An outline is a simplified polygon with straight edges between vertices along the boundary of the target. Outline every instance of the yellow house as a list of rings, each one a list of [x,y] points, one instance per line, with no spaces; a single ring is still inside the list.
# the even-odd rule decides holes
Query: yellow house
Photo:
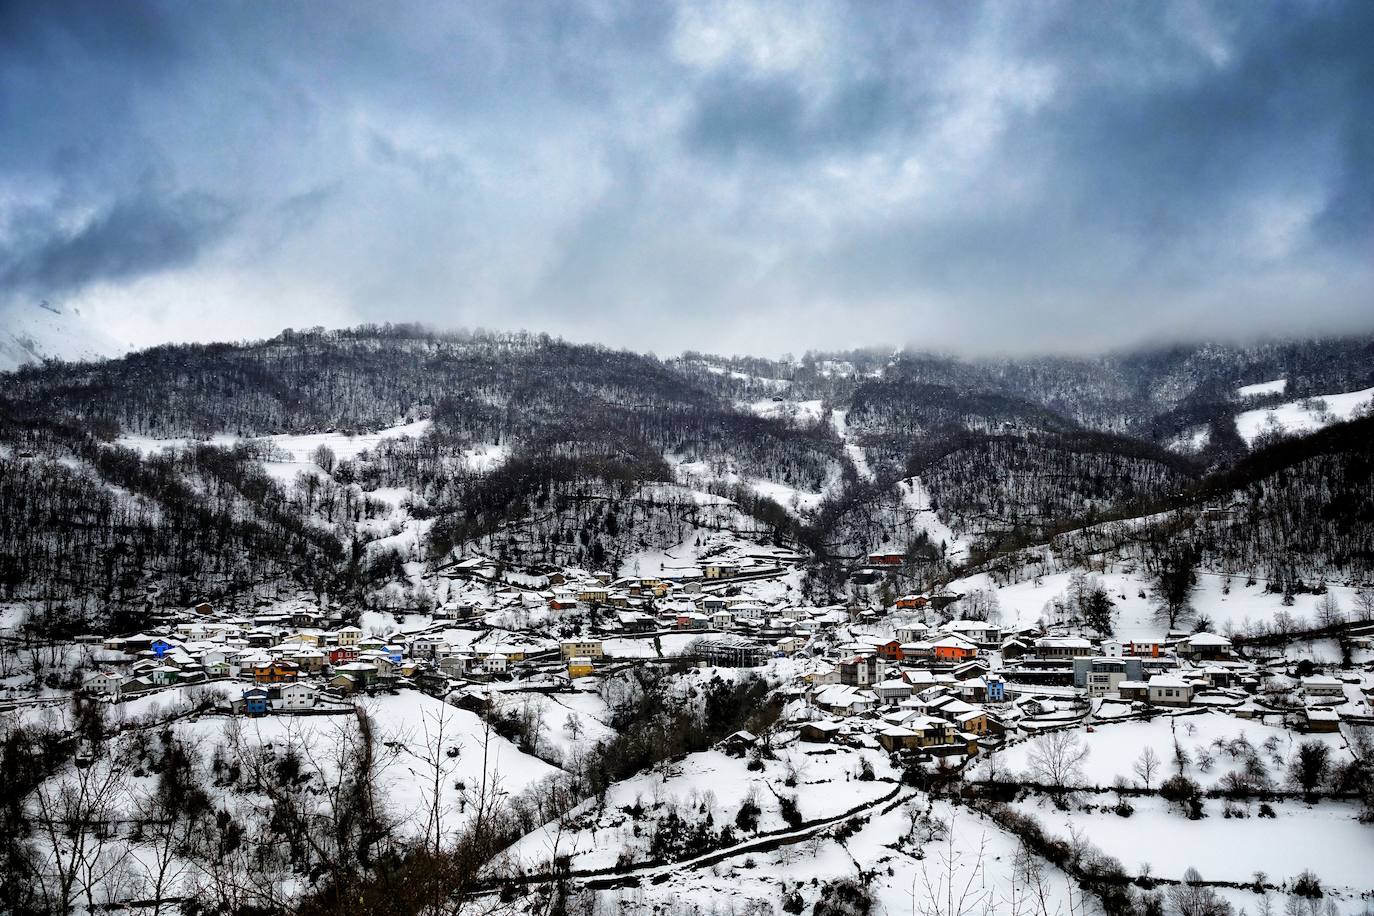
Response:
[[[599,659],[604,657],[603,641],[599,640],[571,640],[560,643],[562,656],[566,661],[579,657],[590,659]]]
[[[575,679],[591,675],[594,671],[594,667],[591,659],[584,657],[574,657],[568,660],[567,668],[568,678]]]

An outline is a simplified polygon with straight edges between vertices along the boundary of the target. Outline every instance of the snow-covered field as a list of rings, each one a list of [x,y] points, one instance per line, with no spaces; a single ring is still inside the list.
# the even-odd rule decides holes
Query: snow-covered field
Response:
[[[1241,398],[1254,397],[1275,394],[1282,394],[1287,388],[1287,378],[1281,378],[1273,380],[1239,387],[1236,392],[1237,396]]]
[[[432,420],[418,420],[370,433],[351,435],[339,433],[289,434],[260,437],[259,441],[269,442],[290,456],[288,460],[270,464],[294,465],[300,470],[314,467],[311,456],[322,444],[332,450],[338,460],[355,459],[364,451],[372,449],[383,440],[404,437],[418,438],[424,435],[432,425]],[[145,455],[152,454],[167,448],[183,448],[198,440],[183,438],[158,438],[142,436],[124,435],[116,440],[117,444],[136,450]],[[232,445],[244,440],[239,437],[227,434],[217,434],[203,441],[219,445]]]
[[[784,420],[801,425],[810,425],[820,420],[822,416],[822,401],[818,399],[798,401],[790,400],[775,400],[771,397],[741,404],[740,408],[761,417]]]
[[[1237,416],[1237,428],[1240,435],[1248,444],[1270,430],[1285,432],[1291,434],[1313,432],[1333,423],[1351,419],[1358,410],[1368,407],[1374,400],[1374,387],[1359,391],[1319,396],[1315,398],[1286,402],[1273,407],[1246,411]]]
[[[1173,755],[1175,739],[1188,757],[1183,773],[1207,789],[1218,787],[1227,773],[1244,771],[1248,754],[1240,745],[1247,744],[1260,758],[1275,784],[1283,784],[1287,766],[1302,740],[1317,739],[1331,746],[1333,765],[1351,759],[1346,740],[1339,734],[1301,735],[1283,727],[1214,712],[1095,724],[1093,733],[1077,732],[1089,750],[1081,775],[1070,782],[1075,786],[1110,788],[1120,778],[1129,786],[1141,786],[1142,781],[1134,768],[1145,748],[1153,748],[1159,759],[1158,771],[1152,777],[1153,787],[1177,772]],[[971,778],[985,778],[995,771],[1005,776],[1028,774],[1037,739],[1032,738],[1014,744],[978,761],[969,769]]]
[[[1228,595],[1224,576],[1199,571],[1197,587],[1192,597],[1193,617],[1204,616],[1211,620],[1213,631],[1222,632],[1228,625],[1240,631],[1249,623],[1271,621],[1280,610],[1285,610],[1301,621],[1312,621],[1319,595],[1296,595],[1292,607],[1284,607],[1282,595],[1266,592],[1262,580],[1248,587],[1244,576],[1232,577]],[[1161,639],[1167,632],[1167,621],[1159,618],[1147,578],[1138,573],[1107,572],[1096,574],[1116,604],[1116,639]],[[1034,625],[1038,621],[1047,602],[1065,593],[1072,573],[1064,572],[995,587],[984,573],[951,583],[951,591],[964,592],[974,588],[993,588],[999,597],[1003,627]],[[1347,612],[1354,606],[1354,588],[1329,584],[1328,589]]]
[[[1203,820],[1189,820],[1160,798],[1141,798],[1130,801],[1136,811],[1127,819],[1109,810],[1063,812],[1035,801],[1019,802],[1016,808],[1039,819],[1048,830],[1067,840],[1074,830],[1120,861],[1134,875],[1147,863],[1155,876],[1178,880],[1189,867],[1197,868],[1205,880],[1248,882],[1258,870],[1265,872],[1271,882],[1291,880],[1305,869],[1311,869],[1325,885],[1338,887],[1345,896],[1374,892],[1374,869],[1370,865],[1370,852],[1374,847],[1374,825],[1360,824],[1356,804],[1326,800],[1312,806],[1297,802],[1273,803],[1277,817],[1224,818],[1222,800],[1206,800]]]

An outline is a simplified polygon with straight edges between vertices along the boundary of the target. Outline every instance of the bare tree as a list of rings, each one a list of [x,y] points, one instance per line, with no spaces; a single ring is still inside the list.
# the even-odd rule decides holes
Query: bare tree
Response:
[[[1146,789],[1151,789],[1154,776],[1157,774],[1160,764],[1160,759],[1153,747],[1147,746],[1143,750],[1133,765],[1134,772],[1140,777]]]
[[[327,474],[333,475],[337,462],[335,453],[325,444],[320,444],[311,454],[311,460]]]
[[[1315,608],[1315,621],[1318,627],[1326,629],[1337,627],[1345,621],[1344,614],[1336,597],[1329,589],[1318,601]]]
[[[1374,588],[1365,585],[1356,591],[1354,601],[1354,614],[1362,622],[1374,620]]]
[[[1196,869],[1190,867],[1185,871],[1182,883],[1170,889],[1169,894],[1170,901],[1180,916],[1230,916],[1232,909],[1229,903],[1212,888],[1203,884],[1201,875]]]
[[[1084,762],[1091,751],[1076,732],[1066,729],[1046,733],[1035,739],[1028,757],[1029,771],[1034,780],[1055,790],[1062,790],[1082,776]]]

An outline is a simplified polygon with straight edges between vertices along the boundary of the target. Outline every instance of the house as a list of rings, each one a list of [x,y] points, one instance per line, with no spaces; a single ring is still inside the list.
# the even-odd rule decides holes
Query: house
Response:
[[[1164,646],[1158,641],[1132,641],[1122,645],[1122,654],[1140,657],[1158,658],[1161,654]]]
[[[1149,684],[1144,681],[1133,681],[1123,680],[1117,684],[1118,695],[1122,700],[1135,701],[1149,701]]]
[[[285,684],[276,689],[277,695],[276,708],[290,710],[308,709],[314,707],[316,700],[316,689],[308,684],[298,682]]]
[[[1177,647],[1179,655],[1195,660],[1215,661],[1220,660],[1229,660],[1232,656],[1232,643],[1230,639],[1213,633],[1203,632],[1193,634],[1180,642]]]
[[[931,643],[932,652],[937,661],[954,662],[963,661],[973,657],[977,652],[977,648],[967,640],[957,635],[950,635],[937,640]]]
[[[830,720],[822,720],[803,723],[799,730],[800,740],[817,743],[827,743],[832,741],[842,730],[844,726],[838,722]]]
[[[1008,661],[1018,659],[1031,653],[1034,647],[1032,643],[1020,637],[1009,637],[1002,642],[1000,649],[1000,653],[1003,659]]]
[[[779,639],[775,644],[777,653],[790,656],[801,650],[805,645],[805,639],[798,636],[790,636]]]
[[[741,730],[733,733],[720,741],[719,746],[727,753],[736,756],[741,756],[758,743],[758,737],[746,730]]]
[[[919,749],[954,744],[958,741],[958,733],[953,723],[915,713],[901,717],[901,721],[894,723],[895,727],[911,733],[913,737],[899,736],[902,740],[888,743],[899,744],[902,748]]]
[[[1040,638],[1035,641],[1035,652],[1040,658],[1049,659],[1069,659],[1082,655],[1093,655],[1093,644],[1087,639],[1082,637],[1064,636],[1048,636]]]
[[[896,639],[902,644],[918,642],[925,640],[930,628],[921,622],[907,622],[896,627],[895,632]]]
[[[360,644],[362,633],[361,629],[355,626],[350,625],[343,627],[336,631],[336,641],[338,646],[343,647],[352,647],[356,649]]]
[[[875,684],[881,680],[883,665],[876,656],[855,656],[838,664],[841,684],[853,686],[867,686]]]
[[[868,711],[876,706],[876,697],[870,692],[850,685],[840,684],[823,687],[817,693],[814,699],[816,705],[829,712],[840,715],[853,715]]]
[[[357,660],[359,655],[358,647],[354,646],[348,646],[340,645],[331,648],[327,655],[329,664],[335,666]]]
[[[1104,696],[1117,693],[1119,684],[1123,681],[1140,681],[1144,676],[1141,660],[1137,658],[1097,657],[1086,657],[1080,656],[1073,659],[1073,682],[1075,687],[1087,690],[1089,696]]]
[[[912,685],[899,677],[879,682],[874,688],[879,700],[885,703],[895,703],[912,695]]]
[[[1154,675],[1148,681],[1148,696],[1150,704],[1169,706],[1185,706],[1191,703],[1193,695],[1193,687],[1181,678],[1174,675]]]
[[[986,679],[982,677],[975,677],[955,682],[953,689],[956,695],[963,701],[973,703],[982,703],[988,700],[988,688]]]
[[[276,684],[296,680],[299,673],[298,667],[294,662],[283,660],[265,660],[255,662],[252,667],[253,680],[258,683]]]
[[[1308,732],[1324,733],[1339,732],[1340,728],[1340,716],[1334,709],[1314,708],[1309,708],[1304,711],[1304,725]]]
[[[373,684],[377,679],[380,673],[378,665],[372,662],[360,660],[343,664],[334,669],[335,680],[340,675],[345,675],[351,678],[358,686],[363,687]]]
[[[893,661],[902,661],[904,656],[901,643],[898,639],[893,639],[877,645],[877,654],[881,657]]]
[[[867,559],[868,565],[873,566],[891,567],[900,566],[904,560],[904,553],[891,550],[882,550],[867,554]]]
[[[878,740],[881,746],[889,752],[896,752],[902,750],[914,750],[920,748],[920,737],[916,731],[900,726],[889,726],[879,731]]]
[[[1315,674],[1301,678],[1301,688],[1306,696],[1316,698],[1335,698],[1344,699],[1344,684],[1338,679],[1326,674]]]
[[[690,611],[681,613],[675,616],[675,628],[680,629],[695,630],[708,628],[709,618],[704,614],[699,612]]]
[[[986,621],[962,619],[958,619],[945,624],[942,629],[946,632],[963,637],[977,646],[990,649],[998,647],[1002,639],[1003,634],[1000,626]]]
[[[916,594],[910,594],[898,598],[895,603],[895,607],[899,609],[914,609],[918,610],[923,609],[928,606],[929,600],[927,596]]]
[[[703,567],[703,572],[706,579],[726,579],[736,577],[741,570],[737,563],[720,561],[715,561],[707,564]]]
[[[84,686],[93,693],[104,696],[113,696],[119,693],[121,683],[124,679],[122,675],[114,672],[105,671],[97,674],[87,679]]]
[[[474,668],[476,660],[472,655],[454,654],[439,658],[438,665],[441,672],[450,677],[463,677],[471,673]]]
[[[499,653],[495,653],[485,657],[482,662],[484,672],[488,674],[495,674],[507,672],[509,660],[505,654]]]
[[[365,686],[361,678],[352,673],[346,672],[340,672],[334,674],[328,681],[329,687],[345,695],[351,695]]]
[[[992,703],[996,703],[1005,702],[1007,698],[1006,685],[1002,677],[997,675],[990,675],[985,678],[987,689],[987,702]]]
[[[639,611],[622,611],[617,613],[617,620],[622,631],[628,633],[643,633],[653,631],[655,620],[649,615]]]
[[[983,710],[979,709],[957,715],[954,720],[954,724],[959,731],[981,736],[986,735],[989,731],[989,721]]]
[[[566,661],[578,657],[594,660],[604,658],[604,645],[602,640],[584,639],[568,640],[560,642],[561,656]]]
[[[266,715],[269,711],[269,691],[263,687],[252,687],[244,691],[242,695],[243,711],[247,716]]]
[[[570,593],[557,593],[548,599],[547,604],[550,610],[558,611],[575,609],[578,603],[576,596]]]
[[[567,659],[567,674],[570,679],[576,679],[593,674],[594,670],[593,662],[591,658],[583,656],[578,656]]]
[[[578,600],[585,603],[594,604],[602,604],[607,603],[609,596],[609,589],[600,584],[586,584],[578,587],[577,594]]]

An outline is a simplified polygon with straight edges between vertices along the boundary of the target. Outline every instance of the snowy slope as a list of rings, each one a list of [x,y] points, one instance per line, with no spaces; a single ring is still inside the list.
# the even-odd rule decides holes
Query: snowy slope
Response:
[[[1237,430],[1248,445],[1269,429],[1280,429],[1287,433],[1307,433],[1315,431],[1333,423],[1351,419],[1358,409],[1374,403],[1374,387],[1359,391],[1319,396],[1315,398],[1291,401],[1273,407],[1242,412],[1237,418]]]
[[[50,359],[69,361],[86,361],[118,356],[130,348],[122,345],[94,327],[77,309],[67,309],[45,303],[23,303],[0,308],[0,371],[11,371],[23,365]]]
[[[1282,394],[1286,390],[1287,378],[1282,378],[1271,381],[1242,386],[1237,389],[1237,394],[1240,398],[1255,397],[1272,394]]]

